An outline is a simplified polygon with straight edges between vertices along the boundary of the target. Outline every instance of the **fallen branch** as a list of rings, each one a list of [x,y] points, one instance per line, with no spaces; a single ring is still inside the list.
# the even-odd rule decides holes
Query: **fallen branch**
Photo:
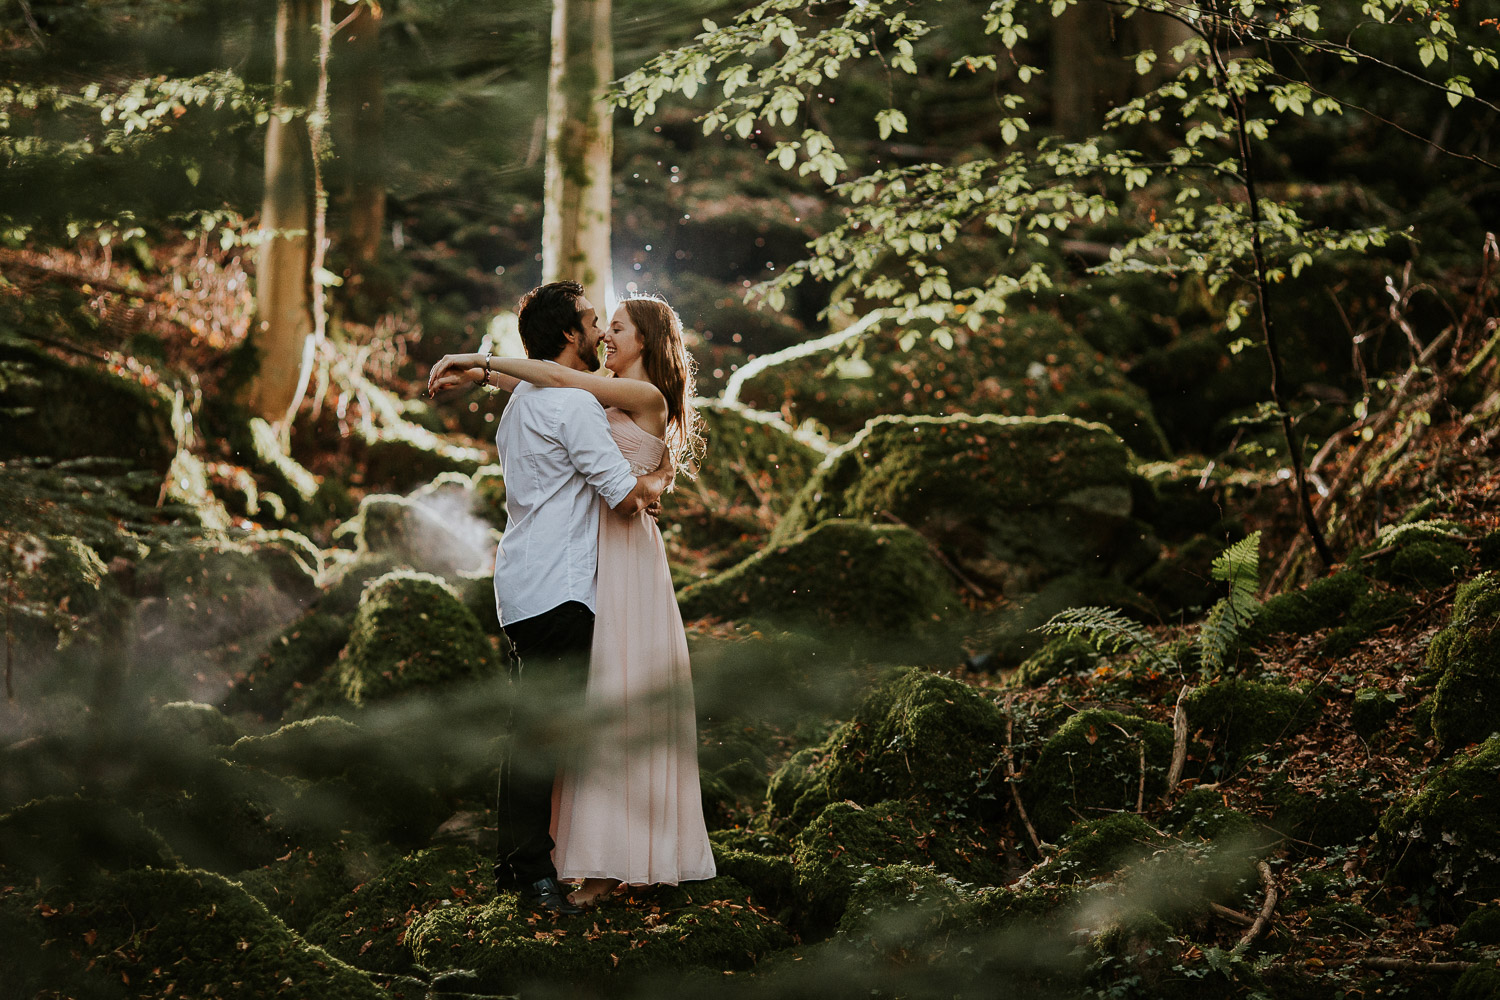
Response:
[[[1146,752],[1144,739],[1139,743],[1140,773],[1136,810],[1138,815],[1143,813],[1146,781]]]
[[[1354,960],[1354,963],[1374,970],[1404,972],[1408,971],[1461,973],[1481,963],[1468,961],[1424,961],[1413,959],[1382,957],[1365,957]]]
[[[1278,898],[1278,893],[1269,866],[1266,861],[1260,861],[1257,867],[1266,890],[1266,895],[1259,913],[1247,932],[1233,948],[1235,954],[1243,953],[1263,930],[1270,918]]]
[[[1214,914],[1247,927],[1254,925],[1255,919],[1246,914],[1216,903],[1210,903],[1209,907]]]
[[[1175,789],[1180,782],[1185,763],[1189,730],[1183,702],[1190,689],[1185,683],[1179,693],[1175,707],[1173,721],[1174,743],[1173,752],[1166,780],[1164,799],[1170,801]]]
[[[1008,694],[1005,701],[1006,725],[1004,757],[1007,779],[1016,808],[1036,852],[1039,857],[1043,856],[1040,839],[1023,805],[1016,782],[1017,776],[1012,757],[1013,719],[1012,709],[1013,695]]]

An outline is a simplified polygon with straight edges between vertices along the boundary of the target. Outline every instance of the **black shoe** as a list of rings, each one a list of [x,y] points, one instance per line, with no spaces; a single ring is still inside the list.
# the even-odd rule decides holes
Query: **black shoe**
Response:
[[[531,884],[522,891],[522,902],[558,915],[565,916],[581,915],[584,911],[568,899],[568,890],[554,877],[547,877]]]

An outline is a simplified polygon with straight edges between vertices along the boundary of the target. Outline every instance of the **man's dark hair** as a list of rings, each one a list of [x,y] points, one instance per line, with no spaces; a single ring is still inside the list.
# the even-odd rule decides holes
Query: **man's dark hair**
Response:
[[[569,279],[547,283],[532,289],[521,298],[518,308],[518,320],[519,332],[528,357],[534,359],[555,360],[567,345],[566,331],[582,332],[582,315],[577,302],[585,294],[582,285]]]

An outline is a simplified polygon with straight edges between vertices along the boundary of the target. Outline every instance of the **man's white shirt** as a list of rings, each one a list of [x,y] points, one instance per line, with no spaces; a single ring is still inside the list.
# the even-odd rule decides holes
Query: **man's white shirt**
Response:
[[[494,580],[501,624],[512,624],[539,615],[571,600],[595,609],[599,508],[596,495],[612,508],[627,498],[637,479],[612,439],[603,407],[589,392],[570,388],[540,388],[522,381],[513,391],[502,415],[496,437],[506,490],[507,525],[498,548]]]

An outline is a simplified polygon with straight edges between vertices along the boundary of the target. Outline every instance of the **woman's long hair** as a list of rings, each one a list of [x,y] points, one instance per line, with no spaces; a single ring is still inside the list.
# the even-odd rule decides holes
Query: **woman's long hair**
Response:
[[[668,416],[665,439],[676,468],[695,478],[697,463],[704,447],[700,418],[692,404],[695,393],[696,363],[685,347],[679,315],[661,297],[648,294],[633,296],[624,300],[625,311],[641,336],[643,348],[643,363],[649,379],[666,397]]]

